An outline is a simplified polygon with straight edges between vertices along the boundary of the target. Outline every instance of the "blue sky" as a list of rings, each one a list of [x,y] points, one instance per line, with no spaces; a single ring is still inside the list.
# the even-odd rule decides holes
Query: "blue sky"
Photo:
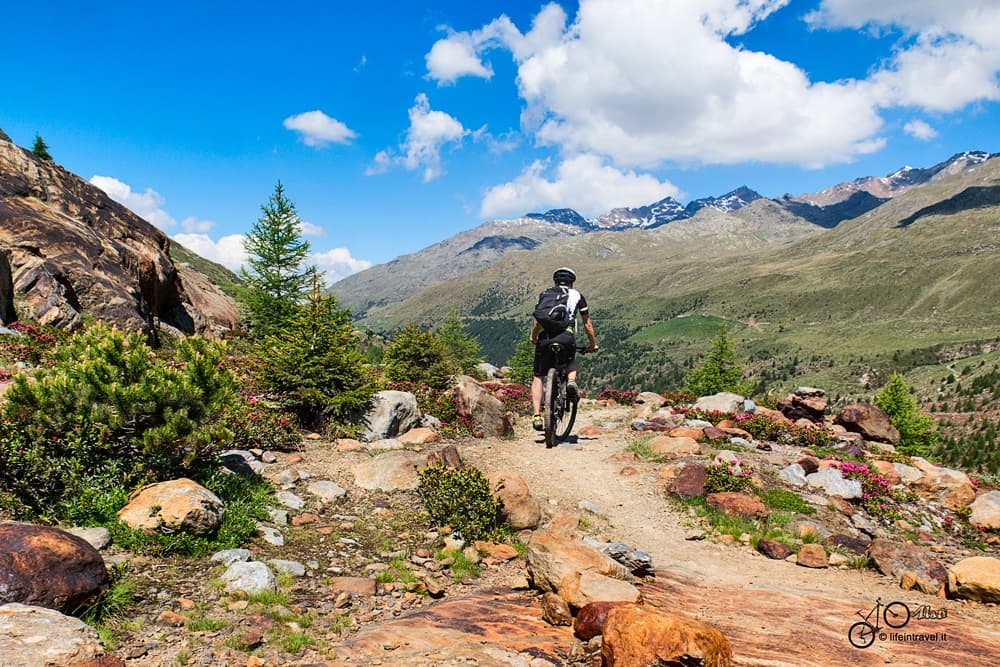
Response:
[[[297,207],[317,262],[331,280],[425,247],[486,220],[563,206],[594,217],[614,207],[646,205],[669,195],[685,202],[747,185],[768,197],[811,192],[854,177],[887,174],[904,165],[928,166],[964,150],[1000,151],[1000,2],[993,0],[626,0],[533,1],[329,2],[61,2],[40,0],[4,7],[6,68],[0,95],[0,126],[18,144],[30,148],[38,132],[57,162],[102,188],[193,250],[235,268],[242,260],[242,241],[279,179]]]

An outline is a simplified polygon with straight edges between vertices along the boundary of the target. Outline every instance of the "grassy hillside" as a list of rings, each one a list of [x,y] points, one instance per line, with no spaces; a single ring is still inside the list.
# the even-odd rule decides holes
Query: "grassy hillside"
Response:
[[[234,298],[240,281],[237,275],[225,267],[200,256],[171,239],[170,244],[170,256],[173,261],[187,264],[205,275],[225,293]]]
[[[578,270],[579,286],[589,298],[603,350],[587,362],[592,381],[624,387],[642,382],[673,382],[706,348],[718,325],[724,323],[751,368],[778,392],[797,384],[815,384],[843,397],[868,395],[895,369],[907,370],[959,354],[974,354],[996,338],[1000,311],[1000,242],[995,241],[1000,223],[1000,160],[994,159],[967,173],[909,191],[858,218],[826,230],[774,211],[774,202],[761,201],[733,216],[713,211],[650,231],[598,232],[563,239],[531,250],[510,252],[492,265],[371,311],[365,324],[388,330],[407,322],[437,322],[453,308],[467,318],[493,364],[505,361],[528,326],[534,298],[546,284],[552,267],[567,264]]]

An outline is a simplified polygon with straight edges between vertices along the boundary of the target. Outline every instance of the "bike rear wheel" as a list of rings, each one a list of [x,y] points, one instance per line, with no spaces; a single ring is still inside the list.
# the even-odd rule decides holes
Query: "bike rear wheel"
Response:
[[[550,448],[555,446],[557,439],[556,431],[560,420],[562,407],[559,396],[560,386],[556,369],[549,369],[544,381],[543,394],[543,414],[545,447]]]
[[[566,383],[560,383],[559,391],[562,408],[556,429],[556,434],[558,439],[563,440],[567,438],[574,424],[577,411],[577,401],[571,401],[566,394]]]

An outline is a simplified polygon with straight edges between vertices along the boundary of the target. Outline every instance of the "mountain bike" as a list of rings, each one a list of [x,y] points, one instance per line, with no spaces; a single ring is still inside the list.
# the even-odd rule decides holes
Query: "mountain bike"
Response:
[[[851,644],[858,648],[866,648],[872,645],[880,628],[879,617],[879,610],[883,611],[881,616],[887,626],[898,629],[904,627],[910,621],[910,610],[904,602],[895,601],[883,606],[880,597],[878,597],[874,608],[865,616],[860,609],[856,615],[863,617],[863,621],[856,622],[849,628],[848,637]],[[874,626],[871,622],[871,618],[874,614]]]
[[[543,390],[543,412],[544,436],[546,447],[550,448],[568,437],[574,423],[577,411],[579,397],[571,401],[566,394],[568,363],[564,353],[563,345],[559,343],[551,343],[550,350],[556,362],[555,366],[549,369],[544,379]],[[587,352],[587,347],[576,347],[577,352],[583,354]]]

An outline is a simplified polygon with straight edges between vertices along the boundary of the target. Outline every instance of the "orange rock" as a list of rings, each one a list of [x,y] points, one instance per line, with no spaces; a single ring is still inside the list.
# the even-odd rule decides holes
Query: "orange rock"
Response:
[[[728,640],[719,630],[701,621],[636,605],[622,605],[609,609],[604,627],[601,653],[605,667],[635,667],[660,664],[698,664],[707,667],[730,667],[732,663],[732,652]]]

